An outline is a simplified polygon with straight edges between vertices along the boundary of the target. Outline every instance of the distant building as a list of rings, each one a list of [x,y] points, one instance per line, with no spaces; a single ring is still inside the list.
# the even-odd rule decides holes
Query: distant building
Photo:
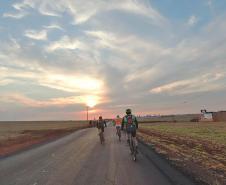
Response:
[[[201,111],[200,121],[213,121],[213,112],[206,112],[208,111],[204,109],[202,110]]]
[[[211,112],[207,112],[204,108],[204,110],[201,110],[200,122],[201,121],[216,121],[214,122],[226,121],[226,111]]]

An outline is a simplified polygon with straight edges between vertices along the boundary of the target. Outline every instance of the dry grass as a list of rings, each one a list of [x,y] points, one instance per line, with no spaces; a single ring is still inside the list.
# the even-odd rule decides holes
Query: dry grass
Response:
[[[26,122],[0,122],[0,140],[4,140],[10,138],[17,137],[23,134],[24,131],[31,130],[46,130],[71,129],[79,127],[84,125],[87,122],[75,121],[39,121],[41,122],[35,121],[30,121]]]
[[[139,137],[146,142],[152,144],[157,152],[160,153],[171,160],[175,164],[187,173],[193,176],[198,180],[207,184],[213,185],[218,183],[222,185],[226,183],[226,123],[219,123],[215,122],[209,123],[163,123],[141,124],[139,130]]]
[[[213,142],[224,144],[226,144],[226,122],[197,122],[193,123],[189,122],[184,122],[174,123],[166,122],[164,123],[159,123],[145,124],[141,124],[141,128],[154,130],[170,134],[175,134],[181,136],[188,136],[194,138],[207,140]]]
[[[89,126],[86,122],[76,121],[43,121],[41,122],[0,122],[0,156],[4,156],[13,153],[17,151],[28,147],[34,144],[40,143],[45,141],[59,137],[70,133],[75,131],[79,129],[86,128]]]

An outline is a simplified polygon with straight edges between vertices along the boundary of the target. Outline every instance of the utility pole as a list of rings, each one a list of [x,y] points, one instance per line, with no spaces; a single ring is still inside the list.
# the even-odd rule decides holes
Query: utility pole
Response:
[[[89,107],[87,105],[86,109],[87,108],[87,122],[89,118],[88,117],[89,116],[88,113],[89,110],[88,109]]]

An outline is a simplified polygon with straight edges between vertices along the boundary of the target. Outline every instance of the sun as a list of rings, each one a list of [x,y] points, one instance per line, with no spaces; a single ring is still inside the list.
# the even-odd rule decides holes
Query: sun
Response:
[[[98,103],[97,98],[96,96],[87,96],[86,99],[86,105],[91,108],[93,107]]]

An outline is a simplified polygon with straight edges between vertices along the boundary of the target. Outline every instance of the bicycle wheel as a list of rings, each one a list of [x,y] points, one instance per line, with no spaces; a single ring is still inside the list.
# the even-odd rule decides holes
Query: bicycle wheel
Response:
[[[119,135],[119,131],[117,127],[116,133],[117,137]]]
[[[104,141],[103,137],[103,133],[101,131],[100,136],[100,142],[102,145]]]
[[[130,138],[129,142],[130,152],[131,150],[131,154],[132,156],[134,151],[133,148],[134,150],[133,146],[133,142],[131,138]]]
[[[134,148],[133,151],[134,149],[133,154],[133,161],[136,161],[137,159],[137,153],[135,145],[133,148]]]
[[[100,139],[100,143],[102,144],[101,132],[99,135]]]
[[[118,133],[119,141],[121,141],[121,133],[120,129],[118,129]]]
[[[137,153],[135,144],[133,139],[131,139],[131,143],[132,153],[132,160],[135,161],[137,160]]]
[[[119,140],[121,143],[121,132],[119,130]]]

